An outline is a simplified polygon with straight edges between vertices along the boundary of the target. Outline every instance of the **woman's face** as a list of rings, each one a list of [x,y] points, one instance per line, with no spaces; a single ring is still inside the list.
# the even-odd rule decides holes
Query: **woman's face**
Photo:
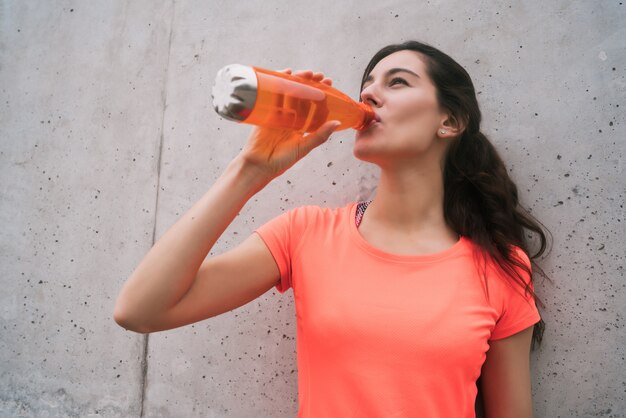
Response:
[[[381,121],[372,124],[366,129],[356,133],[356,139],[353,152],[357,158],[382,165],[389,162],[414,161],[426,154],[441,154],[435,150],[441,149],[441,141],[438,137],[439,131],[447,118],[447,113],[442,110],[438,103],[436,89],[426,72],[426,66],[419,53],[407,49],[389,55],[376,64],[363,86],[361,97],[363,101],[371,105]]]

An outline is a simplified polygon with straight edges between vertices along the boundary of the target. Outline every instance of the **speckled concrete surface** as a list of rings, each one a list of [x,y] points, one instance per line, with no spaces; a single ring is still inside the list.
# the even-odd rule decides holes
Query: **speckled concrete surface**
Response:
[[[485,2],[481,1],[347,1],[343,2],[195,1],[28,2],[0,0],[0,267],[0,353],[0,416],[294,417],[298,408],[293,292],[280,295],[273,290],[242,308],[185,328],[143,336],[124,331],[111,320],[113,304],[119,288],[153,243],[207,190],[244,143],[250,127],[221,120],[209,105],[211,84],[219,67],[235,62],[277,69],[288,67],[324,71],[338,87],[356,98],[362,70],[372,54],[386,44],[414,38],[434,44],[464,65],[475,82],[484,117],[483,129],[501,152],[517,182],[523,202],[553,232],[553,251],[540,263],[553,281],[538,281],[535,287],[546,308],[539,308],[547,327],[542,347],[531,354],[535,417],[626,417],[626,388],[624,313],[625,198],[626,8],[622,1]],[[377,172],[351,157],[352,131],[342,131],[253,198],[214,248],[216,254],[240,242],[258,226],[287,209],[306,204],[337,206],[372,195]]]

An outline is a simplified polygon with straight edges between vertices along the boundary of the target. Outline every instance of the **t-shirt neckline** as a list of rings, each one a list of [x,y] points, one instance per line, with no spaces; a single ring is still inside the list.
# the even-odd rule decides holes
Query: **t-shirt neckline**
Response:
[[[350,215],[348,220],[351,236],[354,242],[365,251],[375,256],[389,261],[408,262],[432,262],[447,258],[460,252],[468,246],[469,242],[465,236],[461,235],[458,241],[450,247],[444,250],[435,253],[416,255],[410,255],[390,253],[382,250],[374,246],[364,239],[358,230],[355,220],[357,208],[360,202],[354,202],[350,208]]]

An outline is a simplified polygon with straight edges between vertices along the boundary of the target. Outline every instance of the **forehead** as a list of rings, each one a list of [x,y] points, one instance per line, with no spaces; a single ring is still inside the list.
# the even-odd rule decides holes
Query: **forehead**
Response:
[[[401,51],[395,52],[389,55],[378,62],[369,74],[370,77],[376,78],[383,75],[388,69],[395,68],[406,68],[415,72],[421,76],[426,76],[426,71],[425,64],[421,56],[418,52],[410,50],[403,50]]]

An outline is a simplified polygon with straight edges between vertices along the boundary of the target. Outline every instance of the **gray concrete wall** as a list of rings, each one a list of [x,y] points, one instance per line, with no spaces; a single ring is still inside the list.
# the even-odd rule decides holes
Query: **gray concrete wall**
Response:
[[[624,238],[626,231],[625,209],[626,5],[618,0],[524,2],[518,1],[245,1],[2,1],[0,12],[0,416],[291,417],[298,411],[293,292],[280,295],[273,290],[238,310],[190,326],[145,337],[124,331],[112,321],[113,302],[123,282],[156,240],[207,190],[244,143],[250,127],[220,120],[210,106],[210,86],[218,68],[236,62],[273,68],[316,69],[333,78],[336,86],[356,98],[362,70],[372,54],[386,44],[413,38],[432,43],[456,58],[473,76],[484,115],[484,128],[509,165],[524,202],[553,233],[553,251],[541,263],[553,282],[539,281],[535,288],[547,307],[540,310],[547,326],[542,349],[531,353],[535,417],[626,417]],[[342,131],[251,200],[215,247],[215,254],[240,242],[259,225],[289,208],[309,203],[334,206],[371,196],[378,173],[351,157],[352,131]]]

